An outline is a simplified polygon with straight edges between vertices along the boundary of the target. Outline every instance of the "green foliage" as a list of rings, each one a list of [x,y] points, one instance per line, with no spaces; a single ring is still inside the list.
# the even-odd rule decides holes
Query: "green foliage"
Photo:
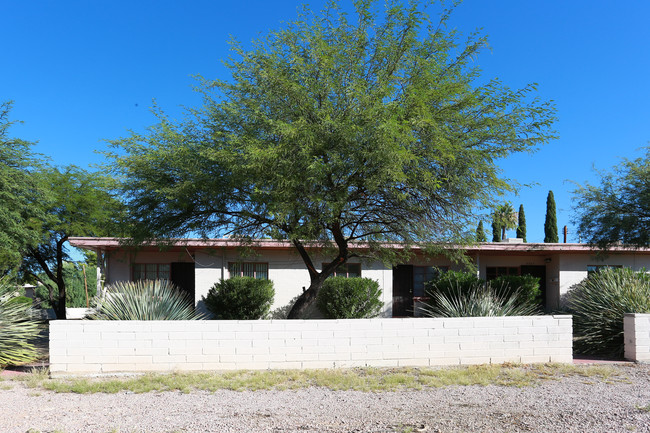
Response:
[[[31,150],[33,144],[19,139],[10,137],[9,132],[10,127],[17,122],[9,121],[9,114],[12,106],[11,102],[0,103],[0,222],[0,274],[18,266],[21,261],[22,253],[29,247],[38,244],[40,232],[38,228],[43,216],[39,205],[44,198],[43,194],[33,173],[34,169],[38,164]]]
[[[177,124],[158,112],[160,123],[144,134],[135,134],[113,143],[117,150],[111,155],[114,172],[124,181],[123,192],[135,223],[134,239],[142,239],[218,232],[253,238],[265,236],[292,240],[310,274],[311,285],[295,305],[298,312],[314,300],[324,280],[355,253],[355,240],[371,246],[363,254],[384,258],[386,242],[395,241],[409,245],[415,242],[468,241],[465,230],[478,208],[485,208],[490,198],[512,188],[499,174],[498,160],[513,153],[529,151],[553,137],[554,106],[534,98],[535,85],[512,90],[497,80],[481,80],[475,59],[487,44],[484,36],[472,35],[464,42],[446,26],[450,11],[443,11],[439,22],[432,22],[420,3],[390,2],[383,11],[376,1],[355,2],[356,13],[346,14],[336,2],[328,2],[321,15],[306,9],[298,20],[253,42],[249,51],[233,43],[234,56],[226,63],[232,77],[227,81],[202,80],[198,89],[204,95],[204,106],[189,113],[189,119]],[[304,244],[310,241],[334,241],[327,265],[319,272]]]
[[[519,238],[523,239],[523,242],[526,243],[527,241],[526,225],[526,221],[523,204],[521,204],[519,208],[518,217],[518,223],[516,235],[518,239]]]
[[[234,277],[227,280],[222,280],[215,284],[209,291],[206,297],[203,297],[206,307],[210,312],[214,314],[216,319],[225,320],[256,320],[265,318],[268,314],[274,298],[275,292],[272,280],[255,279],[251,277]]]
[[[545,236],[544,243],[558,243],[559,241],[557,224],[556,207],[553,191],[549,191],[547,198],[546,209],[546,213],[544,229]]]
[[[622,357],[624,352],[623,321],[625,313],[650,313],[650,275],[643,270],[636,272],[628,268],[610,268],[594,273],[570,290],[567,299],[567,306],[573,315],[574,347],[580,353],[602,354]]]
[[[517,293],[521,303],[526,303],[532,305],[539,305],[541,302],[541,294],[539,278],[528,275],[503,275],[505,276],[500,276],[490,281],[490,285],[502,292],[509,297]]]
[[[479,221],[476,231],[476,241],[479,242],[487,242],[487,238],[486,237],[485,232],[482,221]]]
[[[575,204],[574,209],[577,215],[576,221],[579,235],[590,243],[606,248],[618,242],[639,247],[650,247],[650,219],[646,216],[650,215],[650,151],[650,147],[645,147],[645,156],[632,160],[624,159],[622,163],[614,167],[611,173],[600,172],[600,185],[592,185],[588,184],[573,191]]]
[[[88,172],[74,166],[61,169],[50,167],[43,168],[37,173],[41,188],[47,192],[47,199],[40,204],[46,216],[39,223],[40,244],[28,249],[22,263],[21,270],[37,280],[47,288],[50,302],[55,309],[58,318],[64,319],[67,295],[64,274],[64,263],[69,260],[66,244],[69,236],[83,236],[122,235],[119,223],[121,213],[121,205],[112,191],[113,183],[111,179],[100,174]]]
[[[425,294],[426,292],[428,297],[433,292],[449,295],[459,292],[464,293],[470,292],[479,286],[482,286],[486,283],[473,272],[451,271],[443,272],[438,274],[437,278],[425,283]]]
[[[493,213],[493,223],[497,228],[501,230],[500,239],[505,239],[507,230],[515,228],[517,225],[517,221],[516,214],[511,204],[506,202],[505,204],[498,206]]]
[[[492,224],[492,242],[501,242],[501,231],[499,227],[495,221],[493,219]]]
[[[423,315],[431,317],[462,317],[485,316],[527,315],[537,314],[539,310],[539,283],[536,278],[529,276],[517,276],[501,277],[487,283],[471,272],[447,271],[425,285],[425,293],[431,299],[420,309]]]
[[[520,294],[506,289],[501,289],[487,285],[480,284],[473,287],[468,291],[464,291],[457,288],[448,293],[436,292],[429,293],[431,300],[421,308],[422,314],[427,317],[482,317],[505,316],[521,316],[538,314],[534,305],[520,302]]]
[[[17,295],[16,287],[9,285],[6,281],[0,280],[0,368],[9,365],[20,365],[35,360],[38,356],[38,351],[34,344],[34,340],[40,331],[39,324],[33,313],[30,299]]]
[[[69,262],[65,261],[63,264],[63,277],[66,287],[66,307],[81,308],[87,306],[86,291],[86,285],[87,283],[89,300],[90,303],[96,292],[96,273],[95,268],[86,265],[86,275],[85,279],[86,283],[84,283],[83,263]],[[35,289],[36,296],[41,300],[41,306],[44,308],[52,308],[49,298],[49,293],[47,287],[43,285],[38,285]],[[41,278],[49,284],[54,286],[55,282],[51,281],[47,276],[41,274]]]
[[[97,299],[96,311],[87,318],[99,320],[196,320],[204,318],[201,314],[197,313],[187,296],[177,289],[169,282],[165,280],[147,280],[134,282],[119,282],[107,287],[103,296]]]
[[[325,281],[316,301],[319,309],[328,319],[337,319],[370,318],[379,315],[383,307],[383,303],[380,298],[381,296],[381,290],[378,282],[368,278],[358,278],[330,277]]]

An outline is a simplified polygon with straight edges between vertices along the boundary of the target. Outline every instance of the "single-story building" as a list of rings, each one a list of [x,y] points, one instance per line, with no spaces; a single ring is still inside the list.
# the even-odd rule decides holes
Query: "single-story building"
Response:
[[[273,308],[283,307],[309,286],[309,275],[303,262],[290,241],[260,240],[245,246],[232,239],[180,239],[162,249],[156,246],[127,247],[117,238],[90,238],[74,237],[69,239],[71,245],[98,253],[98,273],[106,285],[119,281],[132,281],[142,279],[168,279],[188,293],[199,307],[202,298],[217,281],[239,275],[273,280],[276,293]],[[585,244],[567,243],[524,243],[511,238],[509,242],[491,243],[480,243],[466,248],[466,254],[476,266],[479,277],[488,280],[501,275],[527,274],[539,277],[546,311],[551,311],[559,307],[565,294],[576,284],[601,267],[629,267],[636,270],[650,267],[650,248],[634,249],[617,246],[603,253]],[[352,259],[336,271],[338,275],[366,277],[378,281],[383,291],[384,317],[401,317],[413,315],[413,307],[418,298],[424,295],[424,284],[440,269],[463,269],[444,256],[432,257],[415,248],[412,261],[391,267],[382,262]],[[328,262],[324,256],[320,262]]]

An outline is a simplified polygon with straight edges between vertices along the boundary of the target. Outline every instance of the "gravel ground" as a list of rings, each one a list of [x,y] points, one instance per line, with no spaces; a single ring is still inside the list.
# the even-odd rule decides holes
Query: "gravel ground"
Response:
[[[4,382],[0,387],[0,432],[8,433],[32,431],[66,433],[85,432],[104,433],[253,432],[441,432],[650,432],[650,365],[616,367],[624,377],[609,383],[582,377],[573,377],[544,381],[539,386],[522,388],[491,386],[456,386],[418,391],[368,393],[352,391],[330,391],[318,388],[289,391],[273,391],[237,392],[231,391],[179,393],[175,392],[136,394],[125,392],[114,394],[61,394],[26,388],[21,382]]]

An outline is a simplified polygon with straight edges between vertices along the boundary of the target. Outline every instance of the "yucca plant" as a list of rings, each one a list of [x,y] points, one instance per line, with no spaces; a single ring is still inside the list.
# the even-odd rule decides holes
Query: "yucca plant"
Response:
[[[427,303],[419,307],[422,315],[426,317],[484,317],[507,316],[521,316],[538,314],[538,306],[530,302],[522,302],[520,291],[513,291],[503,286],[497,287],[481,284],[477,284],[468,289],[458,286],[454,288],[449,288],[444,292],[430,291],[426,294],[431,298]]]
[[[198,320],[205,317],[196,312],[190,300],[170,282],[165,280],[146,280],[134,282],[118,282],[107,287],[102,297],[97,300],[97,310],[87,317],[90,319],[103,320]]]
[[[574,346],[579,353],[608,355],[622,357],[624,353],[623,321],[625,313],[650,313],[650,275],[644,271],[636,272],[628,268],[605,269],[593,274],[570,290],[567,297],[567,307],[573,315],[574,337]]]
[[[24,297],[17,296],[16,289],[0,279],[0,367],[11,365],[19,365],[28,363],[38,358],[39,354],[38,350],[35,346],[34,341],[40,330],[40,323],[35,317],[30,300],[26,302]]]

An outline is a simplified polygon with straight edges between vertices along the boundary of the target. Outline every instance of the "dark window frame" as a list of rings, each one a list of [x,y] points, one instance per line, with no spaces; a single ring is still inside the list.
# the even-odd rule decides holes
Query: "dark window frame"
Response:
[[[155,280],[166,280],[171,281],[171,263],[132,263],[131,268],[131,281],[135,281],[152,280],[147,277],[147,266],[156,266],[156,276]],[[167,271],[161,271],[160,268],[162,266],[167,266]],[[136,268],[140,266],[144,267],[144,269],[137,271]],[[136,274],[140,274],[142,276],[136,279]]]
[[[228,262],[228,270],[230,278],[235,277],[251,276],[249,275],[244,275],[245,271],[245,265],[249,265],[253,266],[253,273],[252,277],[256,279],[260,279],[269,280],[269,262],[249,262],[237,261],[235,262]],[[258,271],[257,266],[265,266],[265,276],[261,278],[258,278]],[[235,266],[239,266],[239,270],[233,270]]]

